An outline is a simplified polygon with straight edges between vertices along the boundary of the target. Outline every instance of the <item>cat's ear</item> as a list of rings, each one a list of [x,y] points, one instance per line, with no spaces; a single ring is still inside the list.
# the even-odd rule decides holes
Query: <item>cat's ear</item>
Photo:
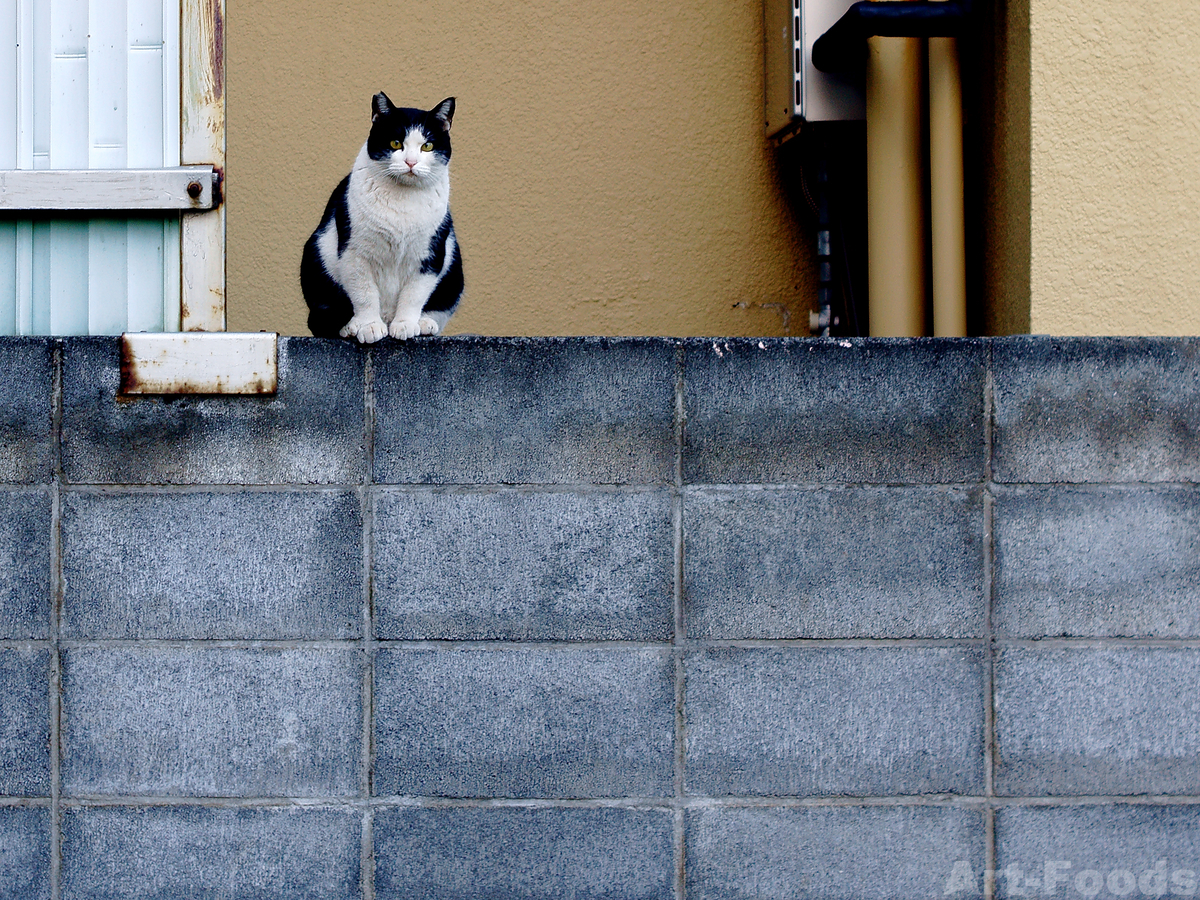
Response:
[[[449,132],[455,107],[455,97],[449,97],[444,100],[435,107],[431,112],[433,116],[441,125],[444,131]]]
[[[374,96],[372,102],[372,122],[380,116],[384,115],[392,111],[392,104],[386,94],[381,91]]]

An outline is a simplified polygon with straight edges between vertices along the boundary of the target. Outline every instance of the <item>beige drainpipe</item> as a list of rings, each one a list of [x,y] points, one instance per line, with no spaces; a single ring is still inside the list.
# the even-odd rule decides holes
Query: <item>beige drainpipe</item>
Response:
[[[869,37],[866,82],[869,322],[871,336],[922,336],[925,332],[925,254],[922,67],[924,43],[920,38]]]
[[[931,238],[933,334],[940,337],[960,337],[967,335],[963,154],[963,122],[961,72],[956,38],[928,38],[929,81]]]

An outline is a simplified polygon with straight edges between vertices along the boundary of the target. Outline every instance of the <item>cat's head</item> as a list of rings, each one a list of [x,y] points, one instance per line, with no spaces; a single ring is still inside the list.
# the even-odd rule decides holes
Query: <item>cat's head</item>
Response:
[[[384,93],[380,92],[372,99],[372,126],[367,142],[368,155],[391,176],[401,183],[416,185],[438,179],[443,175],[451,156],[450,131],[455,105],[454,97],[447,98],[430,110],[395,107]]]

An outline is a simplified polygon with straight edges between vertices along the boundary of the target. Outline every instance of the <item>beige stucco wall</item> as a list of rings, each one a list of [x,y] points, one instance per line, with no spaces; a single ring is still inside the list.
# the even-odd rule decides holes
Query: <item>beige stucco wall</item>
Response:
[[[307,333],[297,271],[302,244],[318,221],[330,191],[348,170],[368,130],[370,96],[382,88],[397,104],[430,106],[449,94],[458,97],[453,133],[452,205],[465,259],[468,292],[448,331],[496,334],[805,334],[814,284],[811,238],[800,232],[781,193],[762,134],[761,8],[757,0],[608,0],[595,4],[550,0],[484,4],[439,0],[408,4],[284,0],[228,4],[228,328]]]
[[[1161,0],[1133,5],[1120,0],[1030,0],[1031,120],[1030,328],[1035,333],[1076,334],[1200,334],[1200,5],[1193,0]]]

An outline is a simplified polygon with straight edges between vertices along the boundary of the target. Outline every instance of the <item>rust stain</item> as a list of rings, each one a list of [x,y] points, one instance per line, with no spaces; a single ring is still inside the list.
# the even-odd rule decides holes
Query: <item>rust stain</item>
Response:
[[[213,99],[218,101],[222,99],[224,86],[224,48],[223,17],[221,7],[221,0],[205,0],[206,12],[206,20],[211,23],[212,29],[207,34],[209,41],[208,53],[213,94]]]
[[[120,343],[120,388],[119,393],[126,394],[137,391],[138,381],[132,353],[126,338],[122,336]]]

